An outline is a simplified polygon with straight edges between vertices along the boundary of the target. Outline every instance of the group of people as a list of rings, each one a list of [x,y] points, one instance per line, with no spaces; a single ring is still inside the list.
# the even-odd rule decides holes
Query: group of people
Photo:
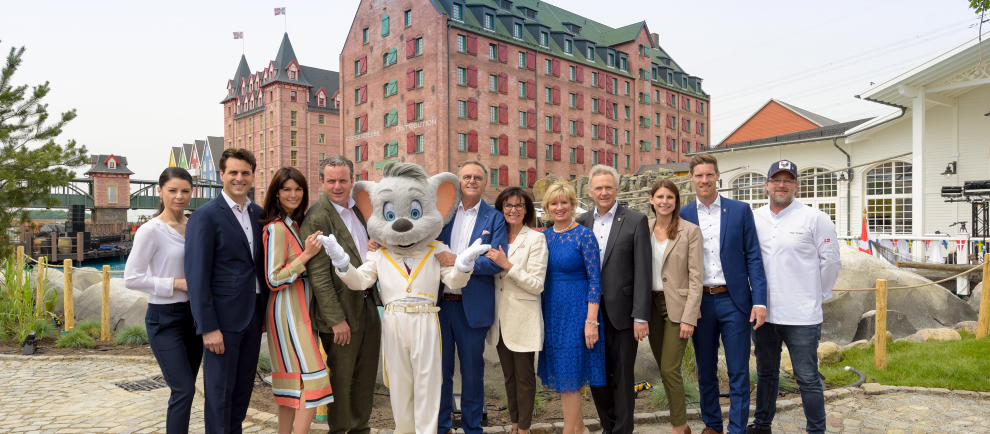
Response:
[[[682,205],[677,184],[660,178],[649,191],[651,218],[618,203],[619,174],[610,166],[594,165],[589,175],[589,193],[595,208],[578,216],[576,191],[566,182],[551,183],[541,200],[548,229],[538,223],[534,197],[519,187],[504,188],[491,206],[482,199],[489,173],[482,163],[468,160],[459,167],[460,201],[438,239],[450,249],[436,257],[445,266],[478,239],[492,248],[476,260],[468,283],[461,288],[443,287],[438,298],[442,377],[437,433],[448,433],[452,426],[454,357],[460,361],[462,429],[469,433],[482,433],[485,341],[495,346],[501,364],[513,433],[528,433],[532,420],[537,375],[544,386],[561,394],[565,433],[584,433],[580,389],[589,385],[604,433],[633,432],[634,370],[638,342],[648,338],[670,405],[672,432],[689,432],[681,364],[689,337],[694,343],[705,433],[724,431],[716,369],[720,337],[730,380],[729,432],[768,432],[775,413],[781,345],[788,345],[810,432],[825,432],[823,386],[817,370],[817,343],[821,336],[822,302],[829,296],[840,266],[834,226],[826,215],[795,200],[798,184],[796,164],[783,160],[771,165],[765,186],[770,201],[754,212],[748,204],[719,196],[717,159],[701,153],[690,161],[690,177],[698,200]],[[347,289],[317,238],[333,235],[355,268],[377,247],[352,196],[353,163],[339,155],[320,163],[321,196],[310,207],[306,179],[293,167],[276,171],[260,207],[248,199],[256,164],[251,152],[228,148],[218,161],[224,186],[221,195],[186,218],[183,211],[192,195],[192,179],[183,168],[167,168],[159,178],[160,214],[138,229],[124,275],[127,287],[149,292],[147,326],[150,344],[172,393],[167,415],[167,432],[187,432],[196,375],[203,361],[206,429],[210,432],[239,432],[250,400],[262,333],[267,330],[274,398],[279,407],[279,432],[307,432],[317,406],[329,403],[330,432],[368,432],[382,333],[375,285],[359,292]],[[755,345],[758,375],[755,420],[747,427],[750,396],[749,375],[750,341]]]

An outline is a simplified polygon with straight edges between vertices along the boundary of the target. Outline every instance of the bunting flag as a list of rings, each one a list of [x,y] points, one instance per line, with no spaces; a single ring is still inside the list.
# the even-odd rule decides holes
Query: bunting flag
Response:
[[[923,240],[923,244],[924,244],[926,251],[929,248],[930,244],[930,240]]]
[[[872,247],[869,240],[868,235],[868,229],[867,222],[865,214],[862,221],[861,236],[859,246],[859,250],[865,253],[872,255]]]
[[[286,8],[284,7],[277,7],[275,8],[274,9],[274,15],[276,16],[281,15],[285,15],[286,13]]]
[[[233,39],[244,39],[244,32],[233,32]]]

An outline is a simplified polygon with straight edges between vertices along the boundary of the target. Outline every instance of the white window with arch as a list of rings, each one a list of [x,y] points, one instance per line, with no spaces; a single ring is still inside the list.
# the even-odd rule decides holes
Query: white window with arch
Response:
[[[765,191],[766,176],[753,172],[741,174],[731,182],[732,192],[732,198],[738,200],[748,203],[754,209],[758,208],[769,203]]]
[[[836,216],[838,189],[838,178],[837,173],[828,173],[827,169],[818,167],[802,169],[799,173],[800,183],[796,195],[800,202],[804,204],[820,210],[829,216],[833,223],[836,221]]]
[[[892,161],[876,166],[865,174],[865,208],[868,227],[871,234],[910,234],[912,230],[912,164],[899,161]]]

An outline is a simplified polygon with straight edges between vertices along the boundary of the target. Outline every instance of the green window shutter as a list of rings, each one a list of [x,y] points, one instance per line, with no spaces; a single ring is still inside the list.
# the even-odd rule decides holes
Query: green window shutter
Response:
[[[397,51],[395,48],[391,48],[386,54],[385,58],[385,62],[384,62],[386,67],[395,64],[397,61]]]
[[[383,37],[389,35],[389,17],[390,16],[386,15],[382,17],[382,28],[381,33]]]
[[[398,115],[397,110],[394,109],[387,113],[386,118],[386,127],[389,127],[397,125],[398,119]]]
[[[388,82],[387,87],[387,96],[395,95],[397,92],[397,79],[393,79]]]

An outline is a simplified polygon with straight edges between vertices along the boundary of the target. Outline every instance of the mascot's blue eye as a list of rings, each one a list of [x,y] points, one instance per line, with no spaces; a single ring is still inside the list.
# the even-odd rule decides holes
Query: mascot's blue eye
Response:
[[[394,211],[394,205],[390,202],[386,202],[383,207],[383,215],[384,219],[388,222],[392,222],[396,219],[396,215]]]
[[[418,220],[422,215],[422,207],[419,201],[414,200],[409,207],[411,207],[410,212],[410,217],[414,220]]]

